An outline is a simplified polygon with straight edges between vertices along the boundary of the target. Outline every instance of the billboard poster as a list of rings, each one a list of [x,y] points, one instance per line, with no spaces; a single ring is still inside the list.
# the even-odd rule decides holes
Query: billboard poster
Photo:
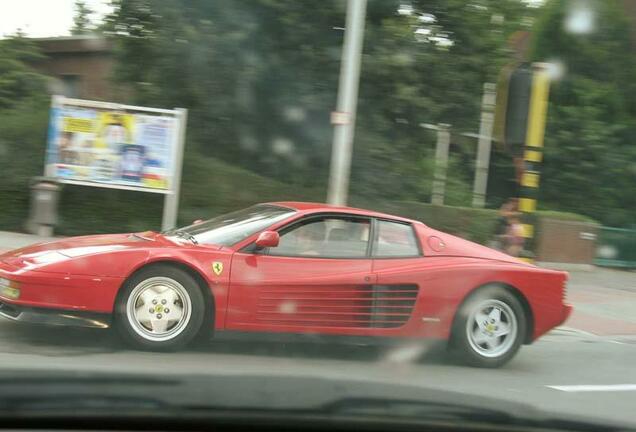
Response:
[[[157,192],[168,192],[171,186],[170,182],[173,165],[173,157],[179,123],[173,112],[168,110],[147,109],[95,102],[93,107],[89,101],[70,100],[56,96],[51,112],[47,148],[46,174],[56,178],[61,182],[85,184],[99,186],[147,190]]]

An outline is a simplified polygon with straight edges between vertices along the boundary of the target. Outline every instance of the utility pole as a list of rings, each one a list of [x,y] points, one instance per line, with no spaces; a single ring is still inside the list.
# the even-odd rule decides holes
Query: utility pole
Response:
[[[485,82],[482,102],[481,119],[479,132],[475,174],[472,207],[485,208],[486,195],[490,160],[492,135],[494,120],[494,111],[496,99],[496,88],[495,84]]]
[[[348,0],[347,9],[346,24],[342,54],[336,112],[332,112],[331,121],[334,127],[330,172],[327,200],[329,204],[340,205],[347,205],[349,182],[358,94],[361,56],[363,41],[367,0]]]
[[[437,132],[437,139],[435,159],[435,164],[434,177],[432,191],[431,203],[437,205],[444,205],[445,189],[447,175],[448,159],[450,140],[450,124],[441,123],[436,126]]]

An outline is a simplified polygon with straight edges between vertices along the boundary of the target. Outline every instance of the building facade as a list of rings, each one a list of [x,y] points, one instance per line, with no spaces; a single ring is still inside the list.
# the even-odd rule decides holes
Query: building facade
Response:
[[[111,79],[115,61],[113,54],[113,42],[102,37],[90,35],[47,38],[37,38],[31,39],[45,57],[33,65],[37,70],[51,78],[49,89],[51,93],[68,97],[104,101],[113,101],[115,97],[114,85]]]

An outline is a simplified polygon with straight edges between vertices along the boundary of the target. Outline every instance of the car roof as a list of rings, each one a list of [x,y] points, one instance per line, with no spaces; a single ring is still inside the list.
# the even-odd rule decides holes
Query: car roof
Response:
[[[374,217],[406,222],[413,223],[424,224],[420,221],[406,218],[394,215],[363,209],[345,206],[339,206],[321,203],[311,202],[286,201],[282,202],[270,202],[269,204],[291,208],[306,214],[330,212],[328,213],[344,213]]]

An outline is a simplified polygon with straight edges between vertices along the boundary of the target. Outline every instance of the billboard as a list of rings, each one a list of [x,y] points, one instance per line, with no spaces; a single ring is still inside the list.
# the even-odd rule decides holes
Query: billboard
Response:
[[[65,183],[164,193],[169,193],[173,190],[174,172],[180,144],[180,128],[184,128],[178,111],[113,104],[54,96],[50,117],[45,174]]]

